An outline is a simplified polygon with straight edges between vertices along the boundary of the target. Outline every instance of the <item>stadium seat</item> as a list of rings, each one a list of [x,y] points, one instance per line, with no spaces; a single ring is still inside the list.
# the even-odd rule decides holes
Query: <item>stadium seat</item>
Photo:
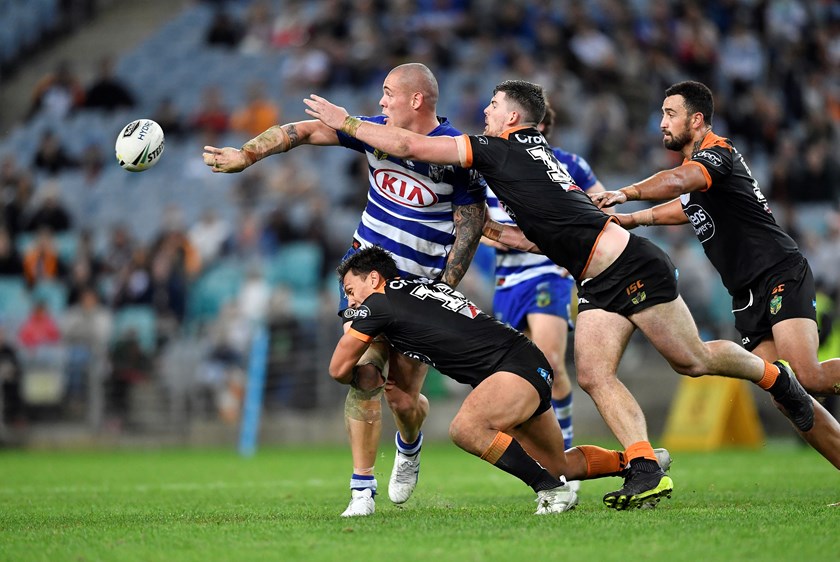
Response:
[[[32,290],[32,300],[44,302],[51,314],[56,315],[63,314],[67,307],[68,290],[64,284],[54,281],[48,280],[44,280],[38,282]]]
[[[150,353],[155,351],[157,344],[157,320],[155,312],[151,306],[139,305],[134,305],[122,308],[116,311],[114,319],[114,328],[113,332],[114,340],[125,336],[128,331],[133,329],[136,333],[141,347],[145,351]]]
[[[282,245],[277,254],[269,258],[266,269],[266,279],[272,287],[283,284],[297,291],[311,290],[320,288],[321,270],[323,259],[323,253],[320,247],[313,242],[301,241]]]
[[[0,276],[0,321],[7,329],[10,334],[15,333],[28,315],[31,309],[31,300],[24,281],[22,277],[14,276]]]

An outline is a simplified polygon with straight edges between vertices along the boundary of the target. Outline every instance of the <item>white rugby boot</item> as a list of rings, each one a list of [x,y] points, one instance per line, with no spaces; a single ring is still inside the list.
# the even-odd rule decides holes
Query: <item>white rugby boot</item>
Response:
[[[362,490],[351,490],[351,499],[349,504],[345,511],[341,514],[341,517],[351,517],[368,516],[374,514],[375,510],[375,501],[371,489],[364,489]]]
[[[574,508],[578,502],[578,497],[576,493],[563,478],[563,485],[547,490],[542,490],[538,492],[536,501],[538,505],[535,515],[541,515],[565,512]]]
[[[420,451],[411,456],[405,455],[399,451],[396,452],[394,464],[390,478],[388,488],[389,499],[396,504],[401,504],[407,501],[411,496],[418,482],[420,465]]]

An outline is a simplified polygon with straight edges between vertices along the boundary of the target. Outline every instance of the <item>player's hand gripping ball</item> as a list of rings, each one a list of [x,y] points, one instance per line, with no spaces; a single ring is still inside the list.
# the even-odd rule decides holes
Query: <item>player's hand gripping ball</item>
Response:
[[[164,132],[158,123],[150,119],[139,119],[127,124],[118,135],[115,146],[116,158],[122,168],[132,172],[141,172],[153,166],[158,162],[164,151]]]

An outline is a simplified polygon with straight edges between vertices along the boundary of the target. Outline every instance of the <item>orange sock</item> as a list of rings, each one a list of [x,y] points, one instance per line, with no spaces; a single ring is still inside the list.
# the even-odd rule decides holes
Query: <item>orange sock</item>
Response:
[[[498,432],[488,448],[484,452],[480,457],[483,460],[495,465],[510,445],[513,439],[510,435],[502,432]]]
[[[622,460],[622,453],[590,445],[580,445],[576,448],[582,452],[585,458],[587,469],[586,478],[594,478],[600,476],[614,475],[620,472],[624,467]]]
[[[759,380],[756,384],[764,390],[768,390],[776,381],[779,375],[779,370],[776,366],[769,362],[765,361],[765,365],[764,374],[761,380]]]
[[[657,462],[656,456],[649,441],[641,441],[631,444],[625,451],[625,459],[628,465],[634,458],[643,458]]]

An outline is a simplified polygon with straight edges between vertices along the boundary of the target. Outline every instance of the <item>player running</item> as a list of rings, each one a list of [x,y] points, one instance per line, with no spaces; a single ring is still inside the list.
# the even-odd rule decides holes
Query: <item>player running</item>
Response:
[[[743,157],[729,139],[718,136],[712,130],[714,107],[712,92],[701,82],[685,81],[670,86],[665,92],[661,124],[664,147],[683,154],[683,164],[622,189],[593,195],[592,199],[602,208],[632,200],[670,200],[663,204],[629,214],[616,214],[622,225],[629,229],[640,225],[683,224],[691,222],[709,260],[721,275],[722,282],[732,296],[732,310],[744,347],[766,360],[787,357],[803,387],[813,394],[840,395],[840,359],[834,358],[820,362],[818,358],[819,338],[816,319],[816,288],[810,266],[793,239],[778,226],[767,202]],[[816,421],[823,431],[802,433],[804,437],[840,470],[840,424],[815,400]]]

